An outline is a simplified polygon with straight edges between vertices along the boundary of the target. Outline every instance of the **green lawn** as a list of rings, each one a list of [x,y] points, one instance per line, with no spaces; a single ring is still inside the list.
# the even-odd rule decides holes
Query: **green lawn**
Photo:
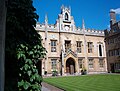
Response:
[[[120,91],[120,75],[112,75],[108,74],[106,75],[90,75],[76,76],[60,77],[48,78],[44,78],[44,81],[57,87],[64,89],[66,91]]]

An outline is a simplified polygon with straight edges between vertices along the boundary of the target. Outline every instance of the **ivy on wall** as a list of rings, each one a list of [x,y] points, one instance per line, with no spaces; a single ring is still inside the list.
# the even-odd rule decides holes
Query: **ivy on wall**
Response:
[[[36,64],[40,61],[39,59],[44,57],[46,53],[46,51],[41,42],[41,37],[37,32],[35,29],[36,23],[38,19],[38,15],[34,12],[37,10],[33,7],[33,0],[8,0],[7,10],[6,27],[6,37],[5,44],[6,42],[5,51],[5,91],[40,91],[41,86],[40,85],[40,84],[42,80],[41,76],[38,73],[38,69],[36,68]]]

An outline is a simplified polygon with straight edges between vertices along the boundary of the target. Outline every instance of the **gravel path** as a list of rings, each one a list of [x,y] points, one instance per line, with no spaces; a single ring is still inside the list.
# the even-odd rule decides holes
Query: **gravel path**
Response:
[[[44,82],[42,82],[42,91],[65,91],[63,90],[62,90],[56,87],[51,85]]]

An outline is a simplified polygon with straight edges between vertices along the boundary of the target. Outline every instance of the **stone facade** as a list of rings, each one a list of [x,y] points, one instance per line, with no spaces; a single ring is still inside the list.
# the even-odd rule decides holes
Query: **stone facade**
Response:
[[[116,19],[116,15],[114,11],[110,11],[110,18],[111,16],[110,25],[110,32],[109,30],[105,30],[105,40],[106,46],[107,60],[108,66],[107,69],[108,67],[108,72],[114,72],[112,73],[116,72],[120,72],[120,21],[117,22]]]
[[[46,74],[51,76],[53,71],[57,71],[59,75],[60,74],[62,75],[77,74],[81,74],[81,70],[87,69],[87,73],[100,73],[107,72],[106,52],[105,48],[104,37],[104,31],[94,30],[87,29],[85,28],[84,19],[83,21],[82,28],[78,27],[76,27],[75,22],[73,16],[71,16],[71,9],[67,7],[62,6],[61,9],[61,14],[59,14],[55,24],[53,25],[48,24],[48,19],[46,14],[45,19],[45,24],[43,24],[37,23],[36,28],[36,29],[41,36],[43,45],[46,49],[47,50],[47,54],[45,58],[42,59],[42,75],[45,75],[45,71],[48,73]]]

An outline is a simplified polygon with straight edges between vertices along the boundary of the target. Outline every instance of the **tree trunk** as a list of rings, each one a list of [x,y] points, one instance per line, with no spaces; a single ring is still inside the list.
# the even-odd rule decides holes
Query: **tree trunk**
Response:
[[[5,56],[5,29],[6,15],[6,11],[5,0],[0,0],[0,91],[4,91],[4,73],[5,73],[4,68],[4,64],[5,60],[4,62]]]

